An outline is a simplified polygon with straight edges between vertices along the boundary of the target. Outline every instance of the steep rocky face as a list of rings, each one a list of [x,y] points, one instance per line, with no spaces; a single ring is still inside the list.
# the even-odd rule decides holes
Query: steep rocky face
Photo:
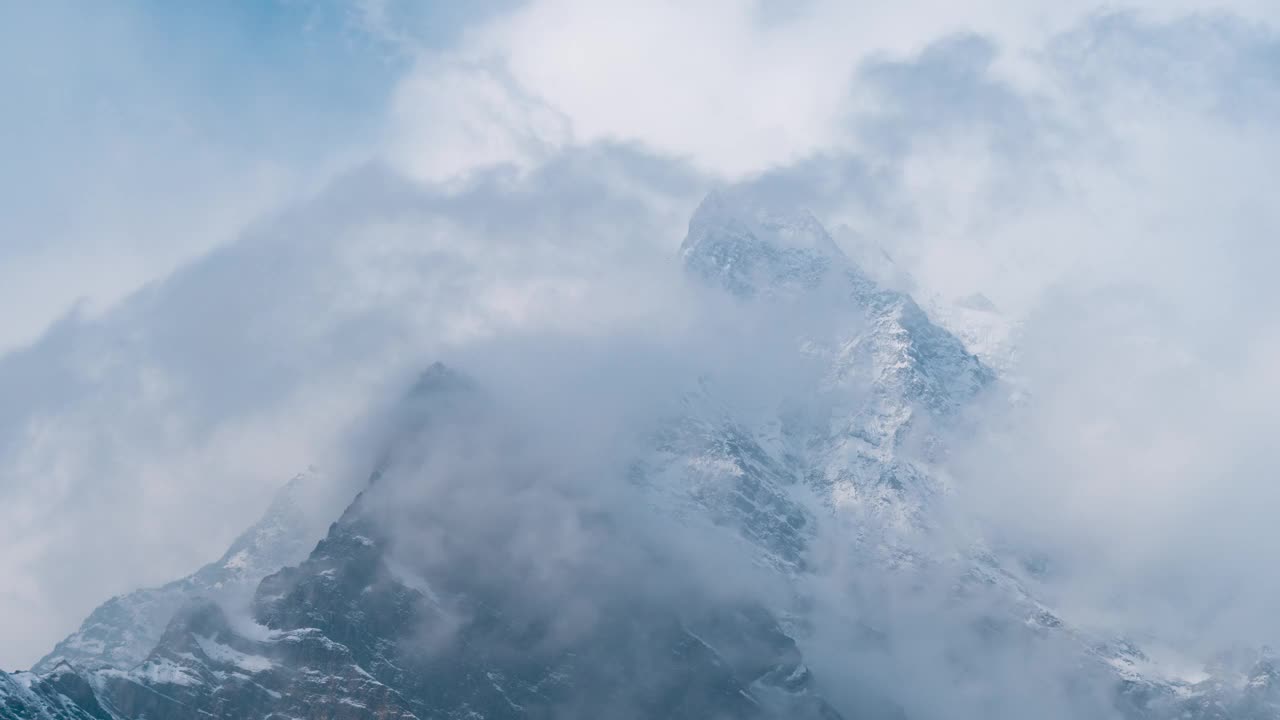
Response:
[[[352,658],[376,680],[396,690],[417,717],[465,718],[586,717],[682,718],[838,717],[824,702],[809,694],[795,645],[762,609],[753,614],[733,609],[710,612],[721,626],[717,644],[701,637],[675,609],[611,599],[597,605],[598,618],[570,637],[558,637],[556,614],[528,613],[518,598],[464,573],[432,578],[432,584],[412,587],[388,565],[386,547],[375,526],[358,510],[336,525],[307,562],[264,580],[258,594],[258,620],[276,632],[291,633],[310,628],[348,649]]]
[[[1171,681],[1148,677],[1135,670],[1135,665],[1148,659],[1136,648],[1129,648],[1129,652],[1121,657],[1113,653],[1109,657],[1125,677],[1121,691],[1121,702],[1131,716],[1144,719],[1189,718],[1196,720],[1269,720],[1280,717],[1280,661],[1273,652],[1265,648],[1259,651],[1241,651],[1225,654],[1207,666],[1200,679]]]
[[[278,493],[262,517],[235,540],[220,559],[201,568],[191,575],[160,587],[143,589],[110,599],[92,612],[77,631],[57,644],[53,650],[32,667],[34,673],[47,673],[64,661],[85,669],[103,667],[130,669],[145,659],[158,642],[169,620],[184,604],[197,597],[217,598],[227,602],[239,602],[248,598],[260,580],[268,574],[303,559],[324,530],[305,497],[320,482],[312,469],[289,481]]]
[[[839,716],[813,692],[796,646],[765,608],[647,593],[645,578],[618,578],[588,562],[564,581],[554,601],[533,597],[541,590],[520,580],[538,569],[508,557],[490,535],[439,516],[437,505],[446,499],[416,493],[419,454],[444,451],[430,439],[443,412],[451,418],[446,441],[451,448],[475,444],[482,453],[494,444],[513,452],[501,433],[494,434],[489,413],[499,411],[465,381],[440,366],[430,369],[411,396],[413,402],[435,407],[431,422],[418,423],[418,442],[400,441],[411,452],[389,454],[369,487],[304,563],[264,579],[254,604],[258,621],[278,634],[313,629],[350,651],[351,657],[377,681],[394,689],[418,717],[831,718]],[[425,561],[417,556],[425,550],[395,534],[405,527],[441,529],[440,542],[457,551]],[[610,561],[610,539],[617,531],[606,514],[590,519],[599,534],[601,560]],[[500,467],[515,473],[536,471],[517,463]]]
[[[611,574],[605,570],[618,555],[608,544],[618,531],[608,516],[594,517],[602,556],[560,582],[555,603],[531,598],[526,566],[496,555],[488,537],[433,514],[441,498],[419,493],[419,483],[467,481],[424,477],[418,459],[443,449],[435,435],[444,432],[443,444],[485,447],[509,438],[491,433],[500,408],[465,379],[442,366],[432,366],[410,394],[403,422],[366,488],[303,562],[265,577],[256,590],[251,619],[230,620],[219,603],[195,598],[178,610],[144,660],[130,669],[100,668],[89,675],[110,717],[158,720],[199,716],[246,718],[712,718],[806,718],[836,720],[840,717],[816,692],[797,646],[766,607],[753,603],[674,592],[649,592],[649,585],[667,580],[629,575],[634,570],[661,572],[663,562]],[[424,550],[405,537],[406,521],[412,528],[439,526],[457,542],[457,551],[424,563],[416,556]],[[519,472],[521,462],[501,466]]]
[[[687,395],[686,414],[658,432],[658,452],[643,461],[639,471],[647,480],[677,496],[688,494],[722,520],[736,517],[744,533],[759,543],[771,563],[802,567],[808,536],[815,532],[814,514],[835,514],[866,529],[876,526],[928,532],[932,499],[943,491],[933,465],[946,455],[935,429],[950,426],[978,394],[995,386],[995,374],[902,292],[883,286],[846,257],[817,219],[802,210],[773,208],[739,191],[722,191],[709,196],[695,212],[680,253],[688,273],[699,281],[728,291],[750,310],[771,312],[796,330],[773,341],[788,343],[816,369],[817,380],[796,387],[791,398],[769,408],[753,407],[709,380]],[[909,547],[881,548],[872,533],[870,550],[900,557]]]
[[[72,667],[64,663],[60,664],[41,674],[29,673],[0,674],[0,718],[7,720],[117,720],[117,716],[107,711],[87,679]]]
[[[251,639],[234,631],[219,605],[196,600],[183,607],[168,626],[158,646],[142,664],[128,672],[106,670],[99,673],[102,691],[121,718],[179,719],[200,716],[236,718],[267,718],[298,717],[355,720],[362,718],[415,718],[396,692],[368,676],[346,648],[313,629],[268,634]]]

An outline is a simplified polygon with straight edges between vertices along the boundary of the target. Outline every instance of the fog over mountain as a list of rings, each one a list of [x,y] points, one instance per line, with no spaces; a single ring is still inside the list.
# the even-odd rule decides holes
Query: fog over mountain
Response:
[[[0,718],[894,718],[1280,718],[1275,515],[1280,507],[1271,429],[1280,423],[1277,209],[1269,183],[1280,158],[1280,16],[1270,2],[1169,2],[1100,7],[1054,3],[492,2],[234,2],[188,11],[140,0],[97,11],[63,1],[0,9],[0,82],[15,109],[0,121],[0,218],[0,562]]]

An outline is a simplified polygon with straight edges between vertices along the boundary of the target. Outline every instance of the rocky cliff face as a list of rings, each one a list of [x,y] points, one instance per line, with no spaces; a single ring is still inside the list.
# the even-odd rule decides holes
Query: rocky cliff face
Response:
[[[395,535],[400,522],[428,518],[433,508],[414,505],[417,459],[443,430],[448,441],[490,445],[494,406],[464,377],[434,365],[409,394],[402,425],[366,488],[303,562],[267,576],[258,584],[249,618],[230,619],[221,603],[192,597],[178,609],[145,659],[129,668],[99,667],[86,673],[61,664],[88,692],[82,701],[66,703],[75,713],[92,706],[114,718],[262,717],[357,718],[653,717],[676,718],[840,718],[813,689],[799,650],[768,609],[757,604],[646,594],[647,578],[603,577],[604,562],[574,572],[574,584],[559,588],[566,600],[578,599],[571,624],[563,604],[529,601],[520,579],[503,573],[520,567],[486,555],[480,537],[458,538],[468,549],[428,564],[415,561],[416,548]],[[610,517],[596,518],[602,538],[610,535]],[[46,713],[60,697],[32,700]]]
[[[0,673],[0,716],[9,720],[115,720],[121,716],[106,710],[87,678],[72,666],[62,663],[42,673]]]

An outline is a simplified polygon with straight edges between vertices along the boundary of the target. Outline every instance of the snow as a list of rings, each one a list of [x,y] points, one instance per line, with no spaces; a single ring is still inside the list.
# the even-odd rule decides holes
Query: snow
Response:
[[[210,637],[197,636],[196,640],[202,651],[211,659],[217,662],[236,666],[250,673],[264,672],[274,667],[274,663],[269,659],[265,657],[243,653],[227,645],[220,643]]]
[[[284,566],[300,562],[319,539],[330,518],[314,516],[302,509],[310,505],[306,494],[317,486],[316,471],[311,469],[294,477],[280,490],[263,516],[236,539],[220,561],[205,566],[191,575],[158,588],[143,589],[112,599],[95,609],[76,632],[65,639],[32,668],[38,672],[46,672],[64,659],[83,667],[111,667],[127,670],[142,662],[159,641],[166,625],[181,606],[195,597],[210,597],[234,605],[245,605],[262,578]]]
[[[154,659],[146,662],[131,671],[130,676],[136,680],[151,684],[191,686],[200,684],[201,680],[184,667],[166,659]]]
[[[1051,617],[1055,623],[1027,620],[1026,626],[1087,647],[1096,646],[1097,632],[1081,630],[1033,597],[975,537],[961,539],[947,556],[926,545],[937,498],[947,491],[942,472],[927,458],[907,451],[920,427],[944,423],[990,382],[989,366],[1006,367],[1016,329],[985,296],[975,295],[947,303],[934,299],[927,314],[907,294],[883,286],[844,256],[818,221],[808,212],[779,212],[727,194],[712,194],[697,210],[680,253],[689,269],[745,300],[785,303],[807,293],[823,293],[821,303],[839,303],[794,338],[795,351],[825,365],[822,382],[804,389],[823,411],[814,417],[789,418],[778,407],[745,407],[746,400],[717,393],[714,383],[704,383],[664,428],[662,441],[643,459],[640,483],[654,490],[653,505],[718,532],[729,532],[755,552],[758,564],[805,583],[800,563],[818,532],[844,543],[847,556],[895,570],[947,564],[1003,593],[1013,611],[1029,618]],[[165,588],[135,593],[103,606],[45,662],[59,657],[94,658],[113,664],[146,655],[178,601],[212,587],[252,588],[261,577],[307,552],[306,528],[282,502],[235,542],[221,561]],[[1120,678],[1163,683],[1185,697],[1211,676],[1195,663],[1165,659],[1157,661],[1134,651],[1094,655]],[[274,668],[271,658],[242,652],[212,637],[195,638],[208,659],[255,675]],[[166,659],[141,664],[132,676],[148,683],[190,685],[201,681],[187,669]],[[347,650],[315,628],[280,632],[254,625],[236,630],[253,639],[287,642],[317,641],[332,650]],[[393,575],[434,598],[430,588],[393,565]],[[16,686],[29,689],[35,675],[13,675]],[[496,690],[506,697],[501,674],[486,673]],[[808,669],[798,664],[786,681],[798,681]],[[372,539],[354,534],[354,541],[373,546]]]
[[[730,191],[721,190],[708,195],[697,209],[690,223],[690,236],[695,242],[686,242],[686,256],[707,233],[722,233],[744,239],[750,236],[765,244],[783,249],[835,254],[839,251],[832,238],[812,214],[804,210],[770,208],[758,199]]]
[[[248,567],[250,562],[248,550],[240,550],[224,562],[222,567],[229,570],[242,570]]]

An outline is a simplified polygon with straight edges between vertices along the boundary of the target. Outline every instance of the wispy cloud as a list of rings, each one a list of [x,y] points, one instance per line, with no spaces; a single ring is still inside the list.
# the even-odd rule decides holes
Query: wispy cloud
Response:
[[[674,254],[690,213],[706,189],[730,181],[814,210],[846,245],[879,250],[921,298],[949,302],[981,291],[1019,331],[1012,378],[1026,393],[1020,406],[988,408],[988,430],[956,458],[957,497],[1002,541],[1022,543],[1059,560],[1044,590],[1092,621],[1243,643],[1280,634],[1265,606],[1274,470],[1266,428],[1276,426],[1275,233],[1280,224],[1268,183],[1280,154],[1274,134],[1280,42],[1268,4],[1160,4],[1136,13],[1082,13],[1053,4],[959,8],[955,3],[879,4],[655,4],[625,8],[546,0],[457,17],[374,3],[358,18],[324,5],[187,20],[139,3],[87,27],[62,5],[8,11],[5,66],[43,69],[2,78],[16,100],[0,194],[12,205],[0,244],[0,303],[13,310],[0,328],[0,396],[0,547],[0,632],[9,665],[35,658],[105,595],[173,577],[211,557],[255,515],[275,484],[311,462],[357,462],[341,439],[421,364],[445,354],[481,368],[519,335],[523,353],[573,337],[647,346],[684,319]],[[89,297],[91,310],[65,314],[76,297]],[[275,29],[226,41],[243,27]],[[172,31],[195,49],[156,38]]]

